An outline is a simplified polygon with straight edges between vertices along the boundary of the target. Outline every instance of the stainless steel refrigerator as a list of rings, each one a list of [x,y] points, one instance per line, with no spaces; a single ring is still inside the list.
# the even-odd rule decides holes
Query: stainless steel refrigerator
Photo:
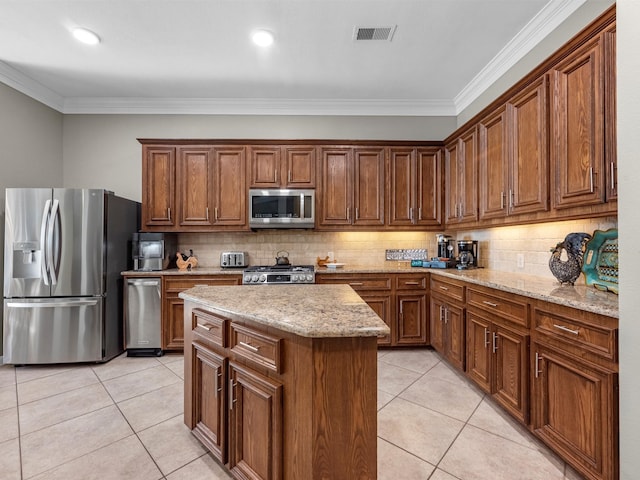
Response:
[[[6,190],[5,219],[3,351],[5,364],[35,364],[107,361],[124,351],[123,329],[122,278],[120,273],[130,267],[130,238],[139,226],[139,204],[102,189],[10,188]]]

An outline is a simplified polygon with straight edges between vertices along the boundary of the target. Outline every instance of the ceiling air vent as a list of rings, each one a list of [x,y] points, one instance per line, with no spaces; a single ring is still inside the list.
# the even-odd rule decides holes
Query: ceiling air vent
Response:
[[[391,41],[396,28],[395,24],[394,26],[374,27],[360,27],[356,26],[354,29],[354,41],[381,40]]]

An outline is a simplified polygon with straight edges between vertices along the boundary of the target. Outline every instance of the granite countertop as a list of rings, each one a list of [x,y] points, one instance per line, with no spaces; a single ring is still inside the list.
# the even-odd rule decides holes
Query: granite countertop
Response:
[[[439,275],[528,297],[576,308],[598,314],[619,318],[618,307],[618,296],[610,292],[599,291],[593,287],[584,285],[560,285],[556,280],[545,277],[523,274],[504,272],[481,268],[465,270],[407,267],[397,262],[389,262],[378,267],[352,265],[339,268],[316,268],[316,273],[328,274],[383,273],[422,273],[427,272],[433,275]]]
[[[216,275],[225,274],[242,275],[244,268],[232,268],[210,267],[202,267],[198,266],[197,268],[190,270],[181,270],[177,268],[157,271],[142,271],[130,270],[121,272],[121,275],[125,276],[146,277],[154,276],[153,277],[170,275],[168,276],[191,275]]]
[[[198,286],[179,293],[179,297],[201,304],[211,310],[230,317],[250,321],[263,326],[272,327],[304,337],[360,337],[383,336],[389,334],[389,328],[349,285],[326,285],[310,284],[301,285]]]

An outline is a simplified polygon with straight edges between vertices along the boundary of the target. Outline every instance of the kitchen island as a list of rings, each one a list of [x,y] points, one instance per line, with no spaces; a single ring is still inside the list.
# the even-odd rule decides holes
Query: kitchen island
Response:
[[[185,423],[217,459],[229,469],[236,478],[305,479],[343,478],[375,479],[377,475],[377,337],[389,334],[389,328],[349,285],[312,285],[284,285],[195,287],[179,294],[184,301],[185,363]]]

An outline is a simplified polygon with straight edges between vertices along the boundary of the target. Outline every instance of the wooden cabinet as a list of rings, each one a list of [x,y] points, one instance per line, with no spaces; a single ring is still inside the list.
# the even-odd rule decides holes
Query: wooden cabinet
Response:
[[[604,100],[605,116],[605,159],[606,189],[605,193],[607,201],[617,201],[618,193],[617,170],[617,126],[616,59],[616,24],[612,23],[603,33],[604,50],[605,60],[605,96]]]
[[[428,344],[427,301],[427,274],[398,274],[395,279],[396,281],[396,317],[397,321],[396,332],[396,345],[413,345],[418,346]]]
[[[430,148],[390,147],[388,151],[388,170],[389,174],[388,193],[388,225],[398,227],[425,227],[441,225],[441,199],[442,195],[441,180],[441,149],[437,147]]]
[[[179,147],[176,177],[177,190],[180,194],[178,216],[178,225],[182,227],[197,226],[209,227],[213,225],[213,214],[215,206],[213,200],[214,163],[210,147]]]
[[[249,150],[249,172],[250,176],[249,183],[249,188],[315,188],[316,146],[294,146],[250,145]]]
[[[214,217],[213,221],[216,228],[221,230],[226,229],[233,230],[244,229],[247,225],[247,206],[246,169],[245,146],[217,146],[213,148],[214,170],[213,192],[214,212]]]
[[[176,200],[175,169],[176,158],[176,148],[165,146],[144,145],[142,155],[142,193],[143,205],[141,222],[143,227],[160,227],[166,230],[170,230],[175,226]]]
[[[320,149],[321,155],[320,165],[321,188],[318,193],[320,197],[318,204],[320,212],[318,225],[319,229],[329,229],[346,226],[379,227],[384,225],[384,149],[380,147],[363,148],[327,147]]]
[[[553,67],[549,72],[551,85],[551,100],[553,107],[551,111],[551,147],[550,151],[552,179],[553,206],[558,209],[603,203],[605,201],[604,126],[604,71],[602,38],[596,35],[565,59]]]
[[[445,205],[445,219],[447,224],[457,224],[475,222],[478,218],[477,146],[477,130],[475,125],[463,133],[445,146],[445,183],[447,190]]]
[[[618,479],[618,377],[617,354],[617,321],[611,318],[552,304],[536,303],[533,313],[534,339],[532,346],[533,391],[532,398],[532,428],[534,433],[555,450],[580,473],[589,479],[608,480]]]
[[[429,318],[431,345],[437,351],[451,364],[460,370],[464,372],[465,360],[465,310],[464,306],[465,288],[463,284],[455,280],[432,275],[430,280],[431,286],[430,311]]]
[[[477,383],[483,390],[489,394],[510,413],[525,425],[529,419],[529,308],[526,299],[491,289],[474,286],[467,286],[466,345],[466,375]]]
[[[478,125],[479,139],[479,166],[480,220],[504,217],[508,215],[546,211],[548,207],[548,159],[547,94],[546,77],[542,77],[525,87],[481,120]]]
[[[182,275],[163,275],[162,286],[162,341],[161,343],[163,351],[183,351],[184,343],[184,327],[183,329],[184,301],[177,295],[181,292],[199,285],[239,285],[243,282],[241,275],[209,275],[186,274]]]

